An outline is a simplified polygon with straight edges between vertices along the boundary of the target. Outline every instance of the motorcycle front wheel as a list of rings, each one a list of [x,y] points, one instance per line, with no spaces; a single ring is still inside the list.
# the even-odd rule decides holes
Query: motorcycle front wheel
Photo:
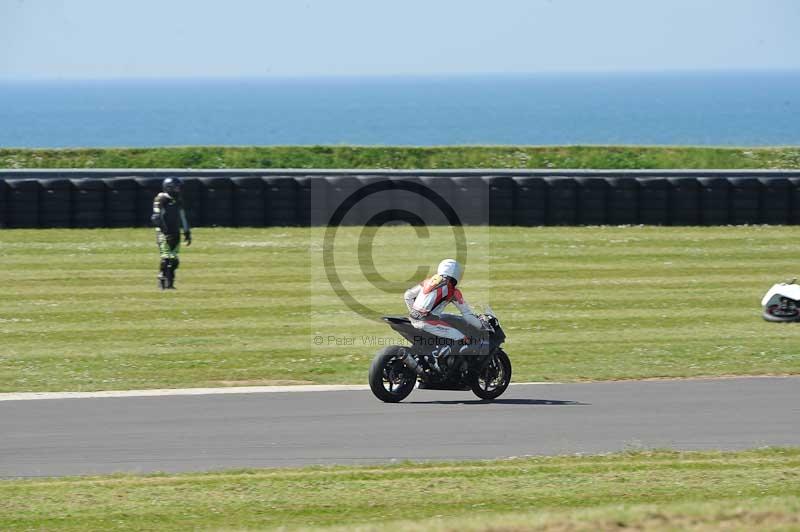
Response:
[[[485,400],[493,400],[497,398],[505,392],[511,380],[512,368],[510,360],[507,354],[503,350],[499,349],[492,354],[489,362],[475,375],[471,384],[471,388],[474,394],[478,397]]]
[[[761,316],[767,321],[774,322],[789,322],[800,321],[800,310],[796,307],[793,306],[787,309],[783,309],[777,304],[765,308]]]
[[[406,367],[402,360],[404,354],[402,346],[388,346],[377,353],[371,364],[369,372],[369,385],[374,395],[382,401],[392,403],[400,402],[404,399],[413,391],[417,378],[415,372]]]

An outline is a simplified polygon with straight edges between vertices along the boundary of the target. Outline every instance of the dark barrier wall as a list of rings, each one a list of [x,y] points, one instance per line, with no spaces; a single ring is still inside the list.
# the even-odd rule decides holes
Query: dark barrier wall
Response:
[[[0,171],[0,227],[15,228],[75,227],[80,228],[149,226],[153,198],[161,189],[161,181],[168,176],[179,176],[185,180],[184,196],[190,223],[194,226],[293,226],[326,224],[326,216],[352,193],[375,182],[404,180],[420,184],[442,196],[458,213],[464,224],[521,225],[611,225],[634,224],[663,225],[782,224],[800,224],[800,171],[725,171],[721,170],[625,171],[586,170],[560,171],[453,170],[439,171],[401,171],[301,170],[199,170],[42,170]],[[445,223],[437,208],[421,197],[410,194],[393,200],[386,208],[413,212],[429,223]],[[345,222],[355,224],[370,223],[370,213],[360,211],[356,204]]]

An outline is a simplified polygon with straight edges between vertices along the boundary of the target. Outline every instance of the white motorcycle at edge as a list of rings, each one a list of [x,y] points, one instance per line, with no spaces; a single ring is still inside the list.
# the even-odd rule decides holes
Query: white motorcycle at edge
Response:
[[[789,322],[800,321],[800,285],[796,284],[796,278],[786,283],[778,283],[773,285],[764,296],[761,302],[763,310],[762,315],[765,320],[772,322]]]

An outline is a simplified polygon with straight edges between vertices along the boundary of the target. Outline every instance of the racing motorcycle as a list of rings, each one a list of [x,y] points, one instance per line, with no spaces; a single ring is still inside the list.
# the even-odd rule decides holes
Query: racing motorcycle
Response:
[[[374,396],[385,402],[400,402],[411,393],[418,381],[420,389],[451,390],[470,390],[481,399],[494,400],[504,393],[510,383],[512,370],[510,359],[501,347],[506,337],[497,318],[487,306],[485,313],[478,316],[484,326],[481,330],[475,329],[464,320],[453,316],[448,316],[448,322],[469,336],[475,344],[466,354],[460,354],[458,345],[453,345],[453,341],[436,336],[414,328],[408,317],[386,316],[381,319],[408,341],[409,345],[393,345],[386,347],[375,355],[369,371],[369,383]]]
[[[796,284],[796,278],[786,283],[780,283],[774,284],[764,296],[761,302],[763,309],[762,315],[765,320],[773,322],[787,322],[800,321],[800,285]]]

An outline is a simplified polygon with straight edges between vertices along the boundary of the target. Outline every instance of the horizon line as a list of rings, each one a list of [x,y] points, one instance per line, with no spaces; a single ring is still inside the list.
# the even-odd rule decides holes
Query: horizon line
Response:
[[[340,74],[258,75],[254,74],[209,76],[205,75],[168,76],[151,75],[139,76],[85,77],[61,76],[0,77],[0,83],[37,82],[108,82],[131,81],[292,81],[315,80],[354,80],[359,79],[370,80],[413,79],[446,79],[498,77],[527,77],[564,75],[565,76],[598,75],[615,76],[638,75],[703,74],[729,74],[800,73],[800,67],[792,68],[774,68],[744,67],[742,68],[693,68],[660,70],[656,69],[620,70],[559,70],[500,72],[467,72],[421,73],[361,74],[354,73]]]

